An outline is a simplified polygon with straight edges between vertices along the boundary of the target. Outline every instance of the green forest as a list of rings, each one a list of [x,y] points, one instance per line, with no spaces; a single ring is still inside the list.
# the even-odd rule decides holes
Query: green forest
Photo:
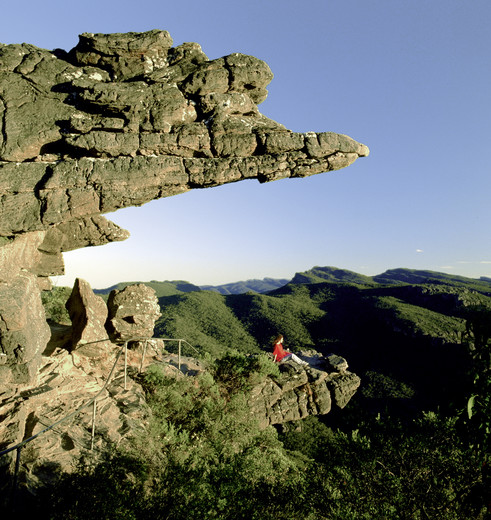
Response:
[[[150,428],[125,449],[114,447],[98,464],[83,459],[74,475],[60,475],[58,482],[38,497],[37,517],[59,519],[320,519],[491,519],[490,429],[491,425],[491,283],[428,272],[394,270],[372,278],[333,268],[316,268],[296,276],[289,284],[266,293],[221,294],[217,291],[172,289],[168,286],[159,298],[162,314],[155,327],[155,336],[184,338],[197,349],[208,370],[200,376],[177,380],[166,377],[157,364],[138,377],[153,412]],[[343,410],[261,430],[248,411],[247,396],[253,383],[265,377],[281,377],[276,366],[265,353],[270,351],[271,339],[279,332],[293,351],[311,350],[342,355],[363,381],[356,395]],[[45,296],[45,308],[51,319],[63,319],[61,305],[70,292],[60,287]]]

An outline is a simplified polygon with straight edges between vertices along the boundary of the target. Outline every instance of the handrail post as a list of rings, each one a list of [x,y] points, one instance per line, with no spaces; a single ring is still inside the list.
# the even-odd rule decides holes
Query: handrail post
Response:
[[[96,405],[97,401],[98,400],[94,399],[93,404],[92,424],[91,439],[91,445],[90,449],[92,452],[94,444],[95,428],[96,413],[97,403]]]
[[[125,347],[124,366],[124,390],[128,389],[127,388],[127,355],[128,345],[128,341],[126,341],[125,344],[124,349]]]
[[[144,344],[143,352],[140,365],[139,373],[141,373],[143,368],[144,360],[146,352],[148,339],[145,339]]]
[[[182,340],[180,338],[178,341],[178,367],[180,371],[181,369],[181,344]]]

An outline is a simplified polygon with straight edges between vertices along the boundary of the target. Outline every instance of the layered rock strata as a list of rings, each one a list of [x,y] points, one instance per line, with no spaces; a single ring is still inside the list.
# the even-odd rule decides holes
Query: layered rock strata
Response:
[[[39,433],[47,427],[72,414],[70,418],[28,443],[22,451],[19,479],[21,489],[33,494],[62,472],[72,472],[76,466],[76,462],[83,455],[96,458],[109,447],[129,441],[148,427],[151,414],[142,389],[132,376],[152,365],[158,363],[169,378],[192,377],[206,370],[198,360],[164,352],[162,340],[148,340],[145,350],[143,343],[136,343],[127,352],[128,372],[125,378],[125,366],[121,356],[109,382],[108,376],[121,348],[112,344],[92,357],[89,351],[80,354],[78,349],[71,352],[65,349],[58,349],[49,357],[43,357],[37,386],[21,391],[12,392],[8,399],[0,400],[0,413],[4,419],[0,424],[0,450]],[[319,415],[329,413],[333,407],[343,408],[356,391],[360,383],[358,376],[344,369],[334,368],[321,355],[312,366],[305,367],[288,362],[281,366],[280,380],[266,378],[252,389],[249,402],[252,420],[258,420],[262,428],[304,418],[308,415]],[[15,451],[0,458],[0,472],[13,473]],[[96,411],[90,402],[97,395]],[[0,486],[6,494],[9,488]]]
[[[332,133],[295,133],[259,113],[257,106],[267,97],[266,87],[274,76],[268,66],[257,58],[237,53],[210,61],[197,43],[187,43],[174,47],[168,31],[154,30],[143,33],[111,34],[82,34],[77,46],[69,52],[41,49],[29,44],[0,45],[0,284],[0,309],[4,315],[7,295],[16,290],[21,299],[39,309],[39,289],[50,289],[49,276],[63,274],[62,252],[127,238],[127,233],[105,219],[102,214],[186,191],[254,178],[262,182],[288,177],[301,177],[345,167],[359,157],[368,155],[367,147],[346,136]],[[6,358],[0,376],[0,381],[16,383],[33,380],[47,332],[41,310],[28,320],[39,344],[34,348],[22,335],[28,335],[20,324],[0,319],[1,349]],[[25,364],[29,358],[33,366],[18,376],[17,364]],[[19,339],[18,347],[9,347],[9,337],[15,333]],[[31,354],[19,356],[20,349]]]
[[[109,445],[116,445],[144,430],[150,413],[141,387],[128,377],[125,388],[124,363],[120,358],[108,386],[104,386],[120,348],[110,344],[105,350],[87,351],[81,355],[77,349],[71,353],[64,349],[56,349],[50,357],[43,357],[36,385],[25,389],[12,390],[9,396],[3,394],[0,403],[0,413],[3,419],[0,423],[0,451],[34,435],[61,420],[69,418],[25,445],[21,452],[21,465],[18,477],[19,493],[26,492],[35,494],[39,487],[44,486],[62,472],[72,472],[82,455],[98,457]],[[15,451],[0,457],[0,474],[14,475]],[[11,479],[0,479],[0,488],[5,498],[10,491]],[[97,396],[95,410],[91,402]],[[136,362],[130,352],[130,362]]]
[[[100,390],[105,381],[101,371],[109,366],[117,349],[101,328],[100,305],[80,280],[69,307],[75,327],[69,338],[75,349],[46,348],[50,334],[39,294],[51,287],[49,276],[64,274],[62,252],[127,239],[128,233],[106,219],[102,214],[195,189],[248,179],[264,182],[289,177],[303,177],[342,168],[368,153],[367,147],[344,135],[332,133],[295,133],[259,113],[258,106],[267,96],[267,87],[273,76],[267,64],[253,57],[237,53],[210,61],[197,43],[185,43],[175,48],[168,32],[156,30],[143,33],[113,34],[82,34],[78,45],[70,51],[41,49],[29,44],[0,45],[0,417],[0,439],[4,448],[29,437],[80,405]],[[262,412],[264,425],[303,416],[304,409],[324,413],[334,401],[340,407],[350,394],[342,373],[327,376],[303,375],[278,390],[258,389],[256,406],[267,397],[275,413]],[[87,448],[90,412],[84,411],[62,436],[54,431],[24,452],[23,465],[31,483],[44,476],[46,467],[66,469]],[[121,367],[117,368],[115,382],[101,393],[102,432],[94,444],[119,441],[144,425],[147,412],[140,387],[121,390]],[[120,317],[113,313],[108,319],[111,323],[120,318],[120,339],[142,326],[148,335],[148,324],[127,314]],[[89,348],[87,343],[100,334],[106,348]],[[317,398],[310,401],[299,399],[307,384]],[[298,412],[283,413],[295,393]]]
[[[123,207],[139,205],[154,199],[177,194],[193,188],[214,186],[249,178],[257,178],[262,182],[287,177],[301,177],[346,167],[359,157],[368,155],[368,149],[347,136],[331,133],[295,133],[259,113],[257,105],[267,97],[266,87],[274,76],[268,66],[256,58],[238,53],[210,61],[197,43],[186,43],[174,48],[168,32],[155,30],[143,34],[82,34],[78,45],[68,53],[43,50],[27,44],[0,46],[0,110],[2,125],[0,136],[1,191],[0,208],[0,233],[4,236],[45,229],[69,220],[109,212]]]
[[[289,361],[280,365],[281,377],[279,381],[268,378],[254,388],[251,395],[251,410],[254,416],[263,427],[302,419],[310,415],[323,415],[329,413],[333,407],[344,408],[356,392],[360,384],[360,378],[355,374],[348,371],[348,365],[345,359],[338,356],[330,356],[325,358],[319,355],[312,356],[301,356],[310,362],[308,367]]]
[[[21,481],[26,489],[32,492],[47,479],[55,476],[58,471],[71,471],[79,458],[93,449],[95,457],[109,445],[118,444],[145,428],[149,412],[143,389],[129,376],[144,369],[148,364],[162,361],[163,340],[149,339],[146,344],[141,343],[126,351],[123,363],[122,346],[112,343],[105,328],[108,315],[111,319],[109,323],[119,333],[117,340],[126,334],[152,338],[155,321],[159,315],[157,298],[153,289],[142,284],[129,285],[123,291],[114,291],[110,314],[103,298],[95,295],[88,283],[81,279],[77,279],[66,305],[73,325],[63,335],[63,340],[40,359],[35,385],[3,385],[0,394],[0,452],[36,435],[51,425],[59,423],[57,427],[49,430],[22,448],[22,464]],[[0,473],[12,474],[16,452],[12,451],[0,456]],[[167,373],[174,377],[179,371],[166,359]],[[96,398],[96,408],[89,402]],[[18,364],[16,369],[21,371],[24,365]],[[96,434],[92,439],[91,430]],[[2,492],[7,490],[0,485]]]

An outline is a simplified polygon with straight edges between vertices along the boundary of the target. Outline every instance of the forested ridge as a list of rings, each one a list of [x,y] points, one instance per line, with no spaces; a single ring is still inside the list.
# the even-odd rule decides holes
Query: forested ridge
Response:
[[[333,276],[333,268],[318,268],[267,294],[252,293],[224,295],[209,291],[195,291],[159,297],[162,314],[155,327],[155,336],[184,338],[198,349],[209,370],[197,379],[169,380],[155,366],[140,378],[153,412],[151,427],[132,447],[108,453],[105,460],[95,466],[86,461],[73,476],[61,476],[54,491],[40,498],[40,509],[47,518],[145,518],[358,519],[487,519],[491,513],[489,454],[491,404],[490,395],[491,300],[488,281],[430,277],[407,270],[395,270],[406,281],[359,278],[343,270]],[[251,382],[267,375],[275,377],[275,366],[263,353],[269,350],[272,337],[280,331],[292,350],[314,349],[324,353],[333,352],[347,358],[351,370],[362,377],[362,386],[347,407],[320,418],[313,417],[281,427],[260,430],[245,405]]]

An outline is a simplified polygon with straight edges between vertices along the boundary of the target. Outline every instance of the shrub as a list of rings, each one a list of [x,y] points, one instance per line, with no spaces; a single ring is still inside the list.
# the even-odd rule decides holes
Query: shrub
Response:
[[[281,437],[286,447],[300,451],[315,461],[308,468],[312,485],[313,507],[319,507],[328,518],[357,518],[364,519],[381,518],[414,519],[426,518],[446,520],[473,519],[485,519],[487,501],[484,478],[478,457],[462,445],[455,426],[456,418],[447,418],[430,411],[412,422],[387,418],[366,416],[361,422],[359,429],[331,429],[314,418],[308,419],[301,431],[290,431]]]
[[[279,378],[280,374],[278,366],[265,354],[248,356],[236,353],[230,353],[217,360],[210,368],[216,380],[229,392],[237,392],[247,390],[253,385],[258,383],[262,379],[268,376]]]
[[[71,324],[68,312],[65,307],[65,304],[71,293],[71,289],[68,287],[53,287],[52,291],[43,291],[41,294],[42,301],[46,314],[46,318],[54,322],[64,324]]]

